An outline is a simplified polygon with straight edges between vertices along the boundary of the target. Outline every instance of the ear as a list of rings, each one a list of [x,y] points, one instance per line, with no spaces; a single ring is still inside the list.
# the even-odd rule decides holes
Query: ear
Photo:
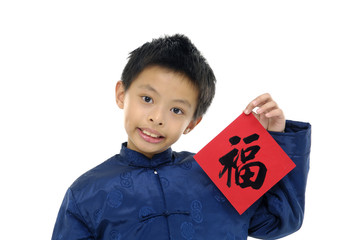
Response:
[[[196,119],[191,121],[183,133],[183,134],[187,134],[191,131],[199,124],[202,119],[202,117],[200,117]]]
[[[116,95],[116,102],[119,108],[122,109],[124,108],[124,104],[125,92],[124,86],[122,81],[118,81],[116,85],[115,93]]]

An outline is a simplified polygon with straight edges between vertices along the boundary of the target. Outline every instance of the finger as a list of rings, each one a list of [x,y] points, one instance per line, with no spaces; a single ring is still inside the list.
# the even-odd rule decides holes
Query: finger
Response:
[[[269,121],[269,119],[263,114],[258,114],[258,120],[265,129],[268,129]]]
[[[246,115],[250,114],[256,106],[257,105],[254,105],[253,101],[249,103],[245,109],[244,112]]]
[[[276,102],[274,101],[269,101],[271,102],[267,102],[264,104],[259,106],[259,108],[256,112],[259,114],[266,113],[278,108],[278,106]]]
[[[261,95],[252,100],[247,106],[244,111],[244,113],[248,115],[249,114],[256,108],[261,106],[271,101],[273,101],[271,95],[269,93],[265,93]],[[258,113],[265,112],[263,111],[259,112],[259,110],[258,108],[256,112]]]
[[[273,101],[271,95],[269,93],[265,93],[261,95],[254,99],[252,102],[257,106],[263,105],[265,103],[271,101]]]
[[[266,93],[259,96],[250,102],[247,106],[244,111],[244,113],[248,115],[248,114],[252,112],[254,108],[259,107],[261,105],[265,104],[267,102],[272,101],[270,94]]]
[[[283,109],[277,108],[273,110],[266,113],[265,116],[265,117],[270,118],[278,118],[282,119],[284,118],[284,114],[282,110]]]

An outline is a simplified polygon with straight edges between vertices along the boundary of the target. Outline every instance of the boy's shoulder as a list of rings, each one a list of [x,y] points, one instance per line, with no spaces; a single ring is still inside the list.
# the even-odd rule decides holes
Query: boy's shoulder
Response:
[[[117,184],[123,177],[133,170],[134,170],[142,166],[136,166],[131,162],[127,161],[124,156],[120,153],[113,156],[101,163],[95,167],[89,170],[76,179],[70,187],[73,192],[82,192],[102,188],[107,185]],[[173,161],[169,166],[179,167],[183,169],[194,169],[195,166],[199,167],[193,157],[195,154],[187,151],[175,152],[177,151],[172,151],[172,155]]]
[[[76,179],[70,187],[73,192],[83,191],[87,191],[86,189],[96,188],[115,180],[122,172],[126,171],[127,166],[119,160],[119,154],[116,154],[93,168],[89,170]]]
[[[188,161],[194,161],[193,155],[194,157],[195,153],[190,152],[186,151],[182,151],[178,152],[177,151],[173,151],[172,154],[174,159],[174,163],[177,164],[181,164]]]

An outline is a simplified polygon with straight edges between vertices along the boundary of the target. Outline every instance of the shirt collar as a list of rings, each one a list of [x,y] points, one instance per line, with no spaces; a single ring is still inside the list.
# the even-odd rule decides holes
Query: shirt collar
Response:
[[[127,148],[127,144],[126,142],[122,144],[122,149],[121,147],[120,155],[123,161],[127,162],[129,166],[141,167],[148,168],[152,168],[157,167],[161,165],[173,162],[172,154],[172,150],[173,149],[169,148],[163,152],[156,154],[150,159],[144,155],[136,151]]]

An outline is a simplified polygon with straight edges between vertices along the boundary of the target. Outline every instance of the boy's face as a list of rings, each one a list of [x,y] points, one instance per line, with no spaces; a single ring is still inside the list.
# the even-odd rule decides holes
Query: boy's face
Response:
[[[150,158],[155,154],[162,152],[169,148],[172,144],[176,142],[183,133],[187,133],[195,127],[200,122],[201,118],[194,120],[193,115],[197,107],[198,91],[186,76],[165,68],[158,66],[152,66],[143,70],[131,84],[128,90],[124,91],[123,85],[121,81],[118,82],[116,88],[116,98],[118,106],[124,110],[124,119],[125,129],[128,135],[128,148],[141,153]]]

